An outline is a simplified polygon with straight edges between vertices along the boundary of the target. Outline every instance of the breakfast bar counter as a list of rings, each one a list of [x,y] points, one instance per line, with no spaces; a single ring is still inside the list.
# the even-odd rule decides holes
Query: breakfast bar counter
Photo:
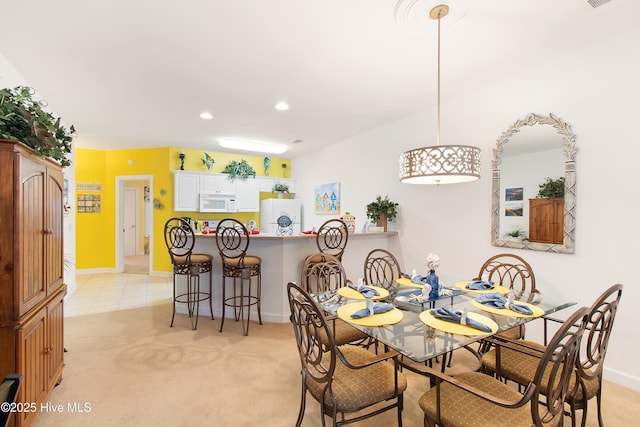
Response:
[[[263,321],[285,323],[289,321],[289,309],[286,291],[286,286],[289,281],[300,282],[300,276],[303,263],[307,256],[318,252],[316,244],[316,234],[301,234],[293,236],[280,236],[260,234],[250,235],[250,243],[247,254],[258,256],[262,259],[262,282],[261,311]],[[390,239],[397,238],[398,232],[386,232],[354,233],[349,235],[347,246],[343,258],[343,264],[350,280],[357,281],[363,274],[363,266],[365,258],[371,249],[380,248],[389,249]],[[221,315],[222,282],[221,275],[221,262],[215,239],[215,234],[197,234],[194,252],[211,254],[214,258],[213,273],[213,307],[215,316]],[[207,312],[208,307],[201,306],[201,315]],[[226,317],[231,318],[232,314],[228,312]],[[257,319],[253,312],[250,318]]]

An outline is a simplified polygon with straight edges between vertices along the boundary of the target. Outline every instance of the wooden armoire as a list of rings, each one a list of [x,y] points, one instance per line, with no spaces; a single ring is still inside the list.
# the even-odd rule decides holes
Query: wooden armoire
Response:
[[[17,401],[24,403],[24,411],[14,413],[9,425],[20,426],[31,425],[54,386],[61,381],[64,364],[63,316],[63,301],[67,288],[63,281],[64,258],[63,247],[63,198],[64,182],[61,166],[55,162],[35,155],[32,149],[15,141],[0,140],[0,374],[1,378],[10,373],[19,373],[24,375]]]
[[[554,244],[563,244],[564,234],[563,236],[564,226],[564,198],[559,198],[543,199],[537,198],[535,199],[529,199],[529,240],[533,242],[538,242]]]

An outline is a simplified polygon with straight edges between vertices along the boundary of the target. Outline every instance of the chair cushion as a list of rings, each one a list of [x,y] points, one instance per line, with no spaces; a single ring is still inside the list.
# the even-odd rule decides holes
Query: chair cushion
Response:
[[[340,319],[328,319],[328,323],[333,333],[336,345],[339,346],[357,341],[365,340],[369,338],[367,334],[359,330]],[[328,344],[328,339],[324,330],[321,330],[321,339],[325,349]]]
[[[309,256],[306,261],[308,263],[315,263],[324,262],[323,256],[320,254],[316,254]]]
[[[243,265],[246,267],[252,267],[257,266],[261,264],[261,258],[256,256],[248,256],[248,255],[243,258],[244,262]],[[240,266],[240,258],[225,258],[225,263],[227,266],[236,268]]]
[[[201,264],[208,263],[212,262],[212,256],[207,254],[192,253],[190,258],[191,264]],[[187,256],[180,256],[174,258],[176,264],[186,264],[187,260]]]
[[[513,340],[518,340],[523,338],[525,334],[525,325],[523,324],[521,325],[515,326],[497,334],[497,335]]]
[[[513,350],[506,348],[500,348],[500,359],[501,367],[500,372],[503,377],[523,385],[529,384],[533,379],[539,363],[539,358]],[[496,359],[497,349],[492,349],[482,356],[482,364],[493,372],[497,372]],[[599,380],[595,378],[584,381],[585,385],[587,400],[595,396],[599,388]],[[545,347],[537,343],[528,341],[521,341],[544,352]],[[583,400],[583,391],[581,386],[576,391],[575,400]],[[543,380],[543,388],[542,392],[546,395],[548,391],[548,379]],[[575,376],[572,376],[569,387],[570,392],[575,384]]]
[[[442,382],[440,386],[441,400],[441,416],[443,425],[461,427],[497,427],[501,426],[508,427],[531,427],[532,421],[529,402],[519,408],[510,409],[498,406],[448,383]],[[523,397],[516,390],[487,375],[475,372],[467,372],[454,377],[498,398],[516,401]],[[436,390],[435,386],[422,395],[419,401],[419,405],[428,417],[433,420],[437,419]]]
[[[388,399],[394,397],[395,391],[394,374],[395,368],[392,362],[380,362],[362,369],[354,369],[348,368],[337,358],[336,368],[332,385],[332,389],[337,405],[337,411],[341,412],[358,410]],[[345,345],[339,349],[349,362],[355,364],[365,363],[375,357],[373,353],[358,346]],[[314,398],[320,402],[323,388],[326,384],[320,384],[307,377],[307,387]],[[406,391],[407,381],[403,374],[398,371],[398,395]],[[329,392],[325,396],[325,405],[332,410],[333,408]]]

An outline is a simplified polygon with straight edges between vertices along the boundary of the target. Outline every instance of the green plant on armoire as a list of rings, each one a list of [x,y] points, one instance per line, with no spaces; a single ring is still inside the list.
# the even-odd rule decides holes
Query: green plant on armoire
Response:
[[[19,86],[13,89],[9,88],[0,89],[0,139],[19,141],[33,149],[37,155],[50,158],[58,162],[65,168],[72,163],[65,156],[72,151],[72,141],[75,131],[74,125],[67,130],[61,123],[61,119],[46,111],[46,102],[33,100],[33,96],[35,92],[31,87]]]

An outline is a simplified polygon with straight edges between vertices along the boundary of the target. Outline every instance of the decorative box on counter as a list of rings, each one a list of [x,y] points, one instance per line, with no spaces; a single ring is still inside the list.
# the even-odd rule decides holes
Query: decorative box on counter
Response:
[[[341,220],[346,224],[348,232],[349,233],[351,234],[355,232],[355,216],[352,215],[348,212],[346,212],[344,216],[340,217]]]

